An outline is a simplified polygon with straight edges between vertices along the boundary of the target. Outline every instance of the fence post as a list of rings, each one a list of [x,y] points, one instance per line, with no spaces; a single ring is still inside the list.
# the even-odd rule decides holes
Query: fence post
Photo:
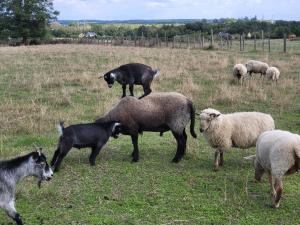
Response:
[[[271,46],[270,35],[269,33],[268,44],[268,50],[270,54],[271,51]]]
[[[213,37],[213,29],[211,29],[211,33],[210,42],[210,47],[213,47],[214,42]]]
[[[172,48],[175,48],[175,36],[173,36],[173,44]]]
[[[264,52],[264,31],[262,29],[261,33],[262,45],[262,49]]]
[[[187,37],[187,48],[190,49],[190,39],[188,34]]]
[[[284,38],[283,41],[284,39],[284,43],[283,50],[285,54],[287,51],[287,39],[286,34],[284,34]]]
[[[203,34],[202,39],[202,47],[204,47],[205,42],[205,38]]]
[[[256,52],[257,47],[256,49],[256,33],[254,36],[254,49]]]
[[[240,51],[242,51],[242,35],[240,35]]]
[[[194,47],[193,47],[195,50],[196,46],[196,34],[194,33],[193,41],[194,43]]]
[[[202,35],[200,30],[199,37],[199,48],[201,48],[202,44]]]
[[[223,41],[222,36],[220,36],[221,46],[221,50],[223,50]]]
[[[245,51],[245,34],[243,33],[242,37],[243,51]]]

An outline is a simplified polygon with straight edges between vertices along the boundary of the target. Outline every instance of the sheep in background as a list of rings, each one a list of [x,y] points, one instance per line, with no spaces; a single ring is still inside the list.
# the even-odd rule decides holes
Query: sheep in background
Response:
[[[269,79],[277,82],[277,79],[278,81],[280,74],[280,70],[279,72],[278,68],[274,67],[269,67],[266,72],[266,77]]]
[[[300,168],[300,136],[286,131],[278,130],[271,131],[267,131],[261,134],[258,139],[256,146],[256,155],[245,157],[245,159],[251,160],[254,162],[255,172],[255,179],[260,182],[262,177],[265,172],[268,173],[271,191],[272,205],[274,208],[278,208],[283,189],[283,185],[282,180],[283,176],[297,172]]]
[[[270,66],[266,63],[260,61],[254,60],[249,60],[245,65],[250,76],[253,74],[251,73],[259,73],[262,75],[260,76],[265,75],[266,75],[266,72],[269,67]]]
[[[236,64],[233,69],[233,77],[238,79],[239,82],[243,83],[243,80],[247,74],[247,68],[242,64]]]
[[[174,92],[159,92],[155,93],[152,93],[141,99],[139,99],[129,96],[121,99],[119,103],[115,106],[107,113],[95,122],[117,122],[122,124],[121,126],[117,126],[116,129],[119,129],[121,133],[131,136],[132,142],[134,149],[131,155],[133,163],[139,161],[138,134],[144,131],[161,132],[171,131],[177,142],[177,151],[175,157],[173,158],[173,162],[179,162],[185,154],[187,137],[185,130],[187,123],[191,120],[190,131],[191,135],[195,138],[197,137],[194,131],[195,115],[195,110],[192,102],[181,94]]]
[[[270,115],[258,112],[239,112],[228,114],[222,114],[217,110],[209,108],[202,111],[200,115],[200,132],[204,134],[204,136],[207,141],[212,147],[216,149],[215,152],[214,167],[216,171],[219,166],[223,166],[223,153],[230,148],[233,147],[244,149],[250,148],[255,146],[257,139],[262,132],[275,129],[275,127],[273,118]]]

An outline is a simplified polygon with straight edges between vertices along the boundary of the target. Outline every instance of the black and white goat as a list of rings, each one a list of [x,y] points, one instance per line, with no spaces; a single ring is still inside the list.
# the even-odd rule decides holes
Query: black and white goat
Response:
[[[122,86],[123,92],[122,98],[126,96],[126,86],[129,85],[129,89],[131,97],[132,96],[134,96],[133,91],[134,84],[143,86],[144,94],[140,97],[138,98],[142,98],[151,93],[152,91],[150,87],[154,77],[158,76],[160,72],[158,69],[154,70],[150,67],[150,66],[138,63],[131,63],[129,64],[125,64],[102,75],[98,78],[105,78],[103,79],[107,82],[109,89],[113,86],[115,80],[119,82]]]
[[[118,136],[114,134],[115,125],[118,125],[114,122],[104,123],[95,123],[81,124],[71,125],[65,128],[63,122],[60,122],[58,128],[60,135],[59,141],[57,149],[54,153],[51,163],[51,166],[54,172],[58,171],[60,165],[63,159],[71,149],[73,147],[78,149],[90,147],[92,150],[90,155],[89,160],[91,166],[95,165],[95,160],[97,156],[102,148],[106,143],[111,136],[115,138]]]
[[[2,208],[6,211],[7,215],[13,219],[18,225],[22,225],[23,223],[20,216],[16,211],[14,202],[15,198],[15,191],[17,183],[23,178],[29,176],[34,176],[38,178],[38,186],[40,187],[42,181],[52,179],[53,173],[51,169],[48,165],[45,155],[39,150],[38,151],[32,152],[26,155],[19,157],[6,161],[0,161],[0,208]]]

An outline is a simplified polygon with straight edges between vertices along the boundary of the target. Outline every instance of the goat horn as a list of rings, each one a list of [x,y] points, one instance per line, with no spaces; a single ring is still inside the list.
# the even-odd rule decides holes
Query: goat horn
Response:
[[[42,148],[37,146],[36,143],[33,143],[34,146],[39,155],[41,155],[42,149]]]

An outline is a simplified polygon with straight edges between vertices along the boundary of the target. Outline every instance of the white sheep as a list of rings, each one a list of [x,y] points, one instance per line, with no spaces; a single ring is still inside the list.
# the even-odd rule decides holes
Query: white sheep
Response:
[[[238,81],[241,81],[242,84],[244,78],[247,74],[247,68],[242,64],[236,64],[233,69],[233,77],[238,79]]]
[[[258,112],[239,112],[228,114],[222,114],[218,111],[214,109],[209,108],[202,111],[200,115],[200,132],[203,133],[207,141],[212,147],[216,149],[215,152],[214,167],[216,171],[219,166],[223,166],[223,152],[227,150],[232,147],[238,147],[236,148],[246,149],[255,146],[257,139],[262,132],[269,130],[273,130],[275,127],[273,118],[270,115]]]
[[[278,68],[274,67],[269,67],[266,72],[266,77],[269,79],[277,82],[277,79],[278,81],[280,74],[280,70],[279,72]]]
[[[253,74],[251,73],[260,73],[262,75],[266,75],[266,72],[269,67],[269,65],[267,63],[255,60],[249,60],[245,65],[250,76]]]
[[[290,174],[294,173],[298,171],[300,167],[300,136],[296,134],[287,131],[277,130],[263,132],[258,139],[256,146],[256,155],[246,157],[244,159],[253,160],[255,169],[255,179],[260,182],[262,177],[265,172],[268,173],[271,191],[272,205],[275,208],[279,207],[279,202],[282,194],[283,186],[282,179],[284,175]]]

